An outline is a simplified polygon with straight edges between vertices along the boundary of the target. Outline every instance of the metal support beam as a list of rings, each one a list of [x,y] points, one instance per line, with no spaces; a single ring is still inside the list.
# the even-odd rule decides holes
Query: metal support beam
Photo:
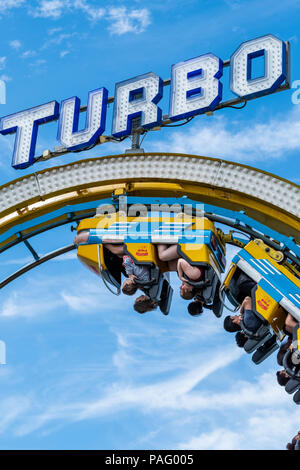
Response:
[[[31,253],[33,256],[35,260],[36,261],[37,261],[41,258],[39,256],[31,245],[28,241],[29,240],[23,240],[23,241],[25,245]]]
[[[3,280],[0,284],[0,289],[1,289],[11,282],[13,281],[27,272],[40,265],[63,254],[64,254],[77,248],[77,246],[73,244],[61,248],[51,252],[41,257],[37,260],[21,268],[8,277]]]

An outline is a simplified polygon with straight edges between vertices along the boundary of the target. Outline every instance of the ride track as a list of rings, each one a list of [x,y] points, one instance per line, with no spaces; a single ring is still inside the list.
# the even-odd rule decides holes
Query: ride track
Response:
[[[197,203],[204,203],[204,212],[206,217],[229,226],[254,238],[261,238],[274,248],[281,251],[298,270],[300,266],[300,186],[271,174],[251,167],[224,160],[194,155],[158,153],[136,153],[87,159],[37,172],[10,182],[0,187],[0,254],[23,241],[34,257],[34,261],[23,267],[1,282],[1,288],[31,269],[53,258],[76,248],[73,243],[40,257],[29,243],[28,239],[53,228],[94,216],[98,205],[114,201],[116,195],[126,195],[129,203],[138,202],[146,205],[150,202],[185,205],[190,204],[195,212]],[[241,246],[242,241],[231,237],[226,242]]]

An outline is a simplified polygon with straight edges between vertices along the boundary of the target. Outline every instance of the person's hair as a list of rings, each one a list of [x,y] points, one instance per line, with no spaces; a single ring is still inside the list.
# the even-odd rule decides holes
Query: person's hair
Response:
[[[288,339],[280,348],[277,354],[277,361],[278,365],[283,366],[283,359],[292,341],[291,339]]]
[[[245,343],[247,342],[248,338],[242,331],[238,331],[236,334],[235,339],[238,347],[244,347]]]
[[[285,386],[289,380],[290,378],[291,377],[287,377],[281,373],[284,371],[277,371],[276,373],[277,377],[277,381],[280,386]]]
[[[292,443],[288,443],[286,447],[287,450],[293,450],[291,451],[295,450],[294,447],[295,449],[295,444],[293,445]]]
[[[136,299],[134,305],[134,310],[141,314],[151,310],[154,310],[156,307],[157,306],[153,300],[149,297],[145,295],[142,295]]]
[[[225,330],[229,332],[236,332],[241,330],[241,328],[238,324],[234,323],[233,322],[230,316],[226,316],[224,320],[224,325],[223,325]]]
[[[182,292],[180,289],[180,296],[185,300],[190,300],[194,298],[195,296],[196,290],[194,286],[193,287],[190,291]]]
[[[203,312],[203,308],[202,303],[196,300],[192,301],[194,302],[189,303],[188,307],[188,311],[190,315],[195,316],[199,315]]]
[[[122,293],[123,293],[130,296],[135,294],[138,288],[138,285],[132,282],[133,283],[125,283],[122,287]]]

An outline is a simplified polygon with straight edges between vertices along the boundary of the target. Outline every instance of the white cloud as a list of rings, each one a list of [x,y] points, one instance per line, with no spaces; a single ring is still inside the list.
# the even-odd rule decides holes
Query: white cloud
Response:
[[[85,0],[68,0],[64,1],[60,0],[42,0],[37,8],[31,10],[31,14],[35,17],[39,17],[57,19],[68,13],[72,13],[75,11],[85,14],[90,21],[95,22],[101,19],[105,19],[110,23],[108,28],[111,34],[121,35],[127,33],[140,33],[144,31],[150,23],[150,11],[146,8],[129,10],[125,7],[112,7],[108,9],[101,7],[97,7]],[[60,29],[56,28],[49,30],[49,35],[55,35]]]
[[[2,56],[1,58],[0,56],[0,70],[3,70],[6,66],[6,56]]]
[[[14,396],[8,398],[0,403],[0,433],[4,433],[9,426],[23,415],[30,409],[31,403],[29,399],[23,396]]]
[[[61,17],[64,13],[71,12],[77,10],[85,13],[91,21],[96,21],[103,17],[105,13],[105,9],[92,6],[84,0],[68,0],[64,1],[60,0],[42,0],[39,6],[31,11],[31,14],[35,17],[39,17],[57,19]],[[49,34],[55,34],[55,30],[53,32]]]
[[[71,52],[67,50],[64,50],[60,52],[60,58],[62,58],[69,54]]]
[[[19,317],[24,317],[31,318],[43,315],[49,312],[55,310],[59,306],[63,305],[62,300],[48,295],[47,291],[41,292],[40,296],[34,297],[32,296],[30,290],[25,292],[26,288],[24,291],[14,291],[4,299],[0,308],[0,317],[12,318]]]
[[[213,449],[284,448],[286,442],[296,433],[295,424],[300,420],[300,411],[293,406],[292,399],[277,384],[274,369],[263,373],[264,365],[256,368],[251,362],[251,358],[235,345],[234,339],[223,331],[222,322],[206,311],[199,319],[189,317],[183,307],[185,303],[175,291],[174,308],[169,317],[163,317],[158,310],[141,317],[130,309],[133,299],[122,296],[113,298],[105,289],[98,279],[86,270],[78,268],[78,273],[64,277],[60,274],[51,278],[31,277],[31,283],[24,283],[20,292],[16,290],[2,304],[0,313],[10,317],[10,322],[15,321],[22,315],[34,320],[51,310],[51,317],[63,320],[69,314],[66,305],[74,312],[89,313],[97,312],[97,316],[82,319],[101,328],[93,338],[104,344],[93,363],[87,362],[86,357],[77,356],[77,344],[71,357],[77,362],[70,365],[64,348],[58,353],[65,356],[63,362],[50,360],[47,366],[47,377],[43,375],[45,364],[35,366],[41,377],[40,383],[24,390],[24,397],[30,397],[30,401],[25,401],[15,414],[8,413],[1,428],[13,436],[24,436],[37,431],[39,436],[75,422],[97,419],[100,427],[108,418],[117,416],[122,424],[122,414],[132,416],[138,423],[147,424],[143,444],[143,448]],[[49,373],[55,375],[54,382],[50,384],[43,381],[49,378]],[[257,376],[252,379],[248,378],[252,369]],[[94,359],[96,342],[91,341]],[[109,343],[109,353],[105,355],[105,344]],[[42,392],[51,389],[51,395]]]
[[[73,7],[82,11],[86,13],[87,14],[89,19],[93,21],[96,21],[102,18],[105,14],[105,9],[103,8],[97,8],[90,5],[84,0],[75,0],[73,4]]]
[[[55,260],[53,259],[52,261],[64,261],[73,260],[77,260],[77,254],[76,250],[69,252],[59,256],[60,257],[55,258]]]
[[[237,355],[233,352],[228,353],[225,360],[223,354],[218,352],[213,360],[208,364],[204,364],[201,360],[201,354],[194,358],[197,363],[202,365],[195,368],[192,364],[191,370],[170,379],[149,385],[132,386],[127,383],[115,383],[105,390],[101,397],[97,399],[88,401],[76,401],[54,405],[50,403],[46,406],[40,408],[44,411],[39,414],[31,415],[29,420],[17,429],[17,435],[25,435],[30,433],[47,425],[56,420],[77,421],[87,420],[130,409],[141,410],[143,413],[150,412],[168,413],[170,409],[175,410],[180,403],[182,396],[189,393],[195,385],[204,380],[207,376],[228,365],[235,360]]]
[[[4,266],[7,265],[15,265],[15,264],[19,265],[23,265],[27,264],[33,260],[33,258],[29,256],[28,257],[10,258],[4,261],[0,261],[0,265]]]
[[[33,259],[30,255],[25,257],[14,258],[10,258],[4,261],[0,261],[0,266],[13,265],[17,265],[21,266],[29,263],[33,261]],[[75,249],[74,251],[66,253],[57,257],[48,261],[51,263],[51,262],[64,261],[75,260],[77,259],[77,255]]]
[[[111,34],[120,35],[127,33],[136,33],[136,34],[144,32],[148,25],[151,23],[150,18],[150,14],[149,10],[145,8],[138,10],[137,9],[129,11],[124,7],[117,8],[109,8],[107,20],[110,22],[109,28],[108,28]]]
[[[6,13],[8,11],[14,8],[18,8],[19,7],[23,4],[25,0],[0,0],[0,14]]]
[[[283,116],[274,117],[266,121],[256,122],[252,124],[248,122],[244,124],[225,117],[216,115],[211,118],[206,118],[202,116],[198,117],[194,124],[188,124],[182,131],[170,130],[170,134],[164,142],[156,142],[155,147],[155,151],[163,151],[195,154],[241,161],[241,160],[254,161],[262,160],[268,157],[276,159],[286,156],[288,152],[296,151],[300,149],[300,106],[295,104],[290,111]]]
[[[25,393],[31,399],[20,404],[14,414],[12,405],[5,415],[0,432],[9,430],[16,436],[24,436],[37,431],[39,435],[50,432],[69,423],[106,418],[118,414],[118,419],[122,420],[122,413],[130,411],[134,419],[159,419],[159,428],[149,426],[143,444],[144,448],[157,448],[158,443],[162,448],[185,449],[215,449],[284,448],[285,444],[296,433],[295,424],[300,418],[300,410],[295,410],[291,420],[291,398],[276,383],[274,371],[263,374],[252,380],[238,380],[235,373],[230,376],[234,363],[242,375],[245,353],[231,344],[224,344],[224,333],[220,324],[211,315],[203,316],[199,328],[195,328],[195,319],[173,315],[167,319],[167,324],[163,326],[164,322],[151,323],[147,317],[129,316],[123,300],[117,297],[111,316],[106,309],[102,309],[104,321],[110,323],[112,335],[106,338],[116,349],[111,362],[105,357],[97,359],[97,366],[94,370],[88,363],[76,363],[77,376],[71,376],[67,362],[60,378],[55,373],[55,383],[51,387],[51,399],[36,388]],[[88,311],[91,297],[98,306],[108,303],[112,304],[110,294],[105,295],[97,282],[81,282],[77,284],[73,281],[68,293],[74,298],[70,303],[76,308],[81,304],[82,311]],[[62,279],[56,279],[44,285],[53,292]],[[228,375],[230,386],[223,390],[221,381]],[[78,298],[79,305],[73,302],[77,290]],[[104,375],[98,375],[105,362]],[[27,299],[22,298],[22,305],[27,304]],[[216,326],[214,330],[209,328],[210,323]],[[40,284],[37,289],[43,294]],[[47,303],[53,303],[49,297]]]
[[[4,81],[4,82],[8,82],[12,80],[13,79],[9,76],[5,74],[2,74],[0,77],[0,79]]]
[[[36,55],[36,51],[32,50],[26,50],[28,51],[24,51],[21,56],[24,59],[30,58],[35,56]]]
[[[53,35],[63,30],[62,29],[61,27],[54,27],[56,28],[52,28],[48,30],[48,35],[52,36]]]
[[[149,10],[147,8],[137,9],[128,9],[125,7],[111,7],[109,8],[97,7],[93,4],[84,0],[68,0],[64,1],[60,0],[42,0],[37,8],[30,8],[30,14],[36,17],[57,19],[68,13],[72,14],[76,11],[85,15],[90,21],[95,22],[101,19],[106,19],[109,23],[108,29],[111,34],[120,35],[127,33],[134,33],[136,34],[144,32],[149,24],[151,23]],[[48,31],[49,35],[53,36],[61,30],[61,28],[53,28]]]
[[[41,47],[41,51],[42,50],[52,47],[54,45],[59,45],[67,41],[67,46],[63,46],[66,47],[71,47],[72,43],[68,40],[77,36],[78,38],[78,34],[77,32],[69,33],[64,33],[62,32],[58,34],[53,34],[52,38],[47,40]]]
[[[31,68],[32,67],[38,69],[43,70],[44,67],[47,62],[45,59],[38,59],[33,62],[32,62],[29,64]]]
[[[89,312],[90,312],[91,307],[93,309],[97,307],[98,300],[97,300],[96,296],[92,297],[92,296],[79,295],[71,294],[66,291],[61,292],[61,294],[62,298],[69,308],[78,312],[82,312],[83,310],[88,313]],[[84,304],[84,309],[83,307]]]
[[[167,380],[163,380],[153,384],[134,387],[122,384],[118,387],[115,386],[107,395],[91,403],[82,403],[82,408],[77,419],[84,419],[103,415],[119,409],[132,408],[132,407],[141,409],[145,412],[164,410],[169,410],[190,409],[186,405],[186,401],[193,401],[193,389],[208,376],[236,361],[240,356],[240,351],[233,349],[222,352],[218,351],[210,362],[204,360],[203,355],[199,354],[194,357],[194,364],[185,372]],[[197,407],[192,405],[193,411],[197,410]],[[205,397],[209,401],[210,397]],[[196,367],[195,364],[201,364]]]
[[[9,44],[12,49],[18,50],[22,45],[20,41],[18,40],[11,40]]]
[[[181,449],[218,450],[227,450],[238,449],[241,439],[239,433],[233,432],[227,429],[222,428],[216,429],[209,433],[203,433],[196,437],[192,437],[189,441],[185,443],[179,444],[178,448]]]
[[[61,0],[42,0],[39,5],[36,9],[32,11],[33,17],[51,18],[55,19],[59,18],[62,14],[65,7],[65,3]]]
[[[299,422],[300,414],[298,408],[292,413],[293,419],[288,419],[291,414],[291,407],[278,406],[274,411],[271,407],[267,407],[261,410],[252,409],[252,413],[246,414],[246,419],[239,419],[238,416],[234,426],[230,428],[222,427],[214,429],[212,431],[195,436],[184,442],[178,444],[179,449],[221,450],[243,450],[266,449],[284,449],[286,444],[296,433],[298,429],[297,422]],[[241,415],[245,413],[241,409]]]
[[[106,288],[102,284],[101,280],[96,278],[93,282],[84,281],[74,287],[67,290],[62,290],[60,293],[61,298],[70,309],[83,314],[99,312],[99,311],[106,312],[116,308],[119,305],[126,305],[126,300],[122,299],[121,296],[115,298],[113,303],[107,296]],[[93,275],[87,271],[86,279]],[[101,298],[101,303],[99,303],[99,298]]]
[[[38,412],[32,409],[22,421],[15,423],[15,433],[20,437],[41,429],[48,429],[53,424],[83,421],[121,413],[127,411],[153,417],[159,415],[162,423],[161,430],[152,429],[147,439],[156,438],[162,447],[178,449],[277,449],[284,448],[286,443],[296,431],[295,424],[300,418],[300,410],[296,409],[290,420],[291,398],[277,386],[274,371],[264,374],[253,381],[234,381],[228,391],[221,393],[216,389],[213,394],[207,387],[206,382],[207,377],[222,377],[222,369],[233,364],[244,353],[236,349],[214,350],[214,355],[208,361],[205,353],[201,352],[194,354],[193,361],[184,362],[186,351],[176,345],[177,357],[177,369],[172,366],[165,369],[165,363],[169,364],[173,352],[163,354],[160,350],[161,360],[164,355],[164,361],[160,360],[154,369],[147,362],[156,353],[154,344],[148,352],[151,341],[147,341],[146,333],[140,338],[138,332],[129,339],[122,336],[118,338],[118,347],[127,352],[128,361],[122,364],[123,368],[121,375],[108,386],[101,386],[91,399],[76,399],[43,404],[38,402]],[[133,353],[134,338],[143,342],[144,351]],[[93,380],[97,381],[96,375],[86,387],[90,390],[94,389]],[[143,378],[134,372],[141,368],[145,374]],[[175,340],[170,329],[169,345]],[[159,377],[167,370],[169,379]],[[184,371],[179,373],[179,364],[183,365]],[[145,441],[144,446],[151,449],[149,442]],[[213,423],[223,421],[223,425],[219,426]],[[113,377],[113,369],[108,376]],[[77,379],[79,384],[81,379],[79,374]],[[183,434],[187,439],[179,439]],[[197,432],[198,425],[202,432]],[[79,386],[76,390],[80,392]],[[209,336],[208,341],[213,337]]]

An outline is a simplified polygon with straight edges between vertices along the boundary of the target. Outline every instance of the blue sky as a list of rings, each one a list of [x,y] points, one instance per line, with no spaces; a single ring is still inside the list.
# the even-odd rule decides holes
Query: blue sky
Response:
[[[112,297],[94,276],[79,264],[73,252],[38,268],[1,291],[0,304],[0,337],[7,344],[7,364],[0,367],[0,449],[77,449],[219,449],[280,449],[299,429],[300,411],[285,392],[276,383],[276,360],[274,356],[256,367],[247,355],[235,347],[234,338],[222,330],[222,322],[207,312],[200,318],[191,318],[186,311],[186,304],[178,295],[178,281],[173,278],[176,295],[168,318],[157,312],[141,316],[133,311],[130,298]],[[287,0],[283,3],[233,0],[219,1],[168,0],[147,2],[135,1],[50,0],[46,1],[0,0],[0,77],[7,85],[7,102],[0,105],[1,117],[55,99],[59,101],[77,94],[85,105],[88,91],[104,85],[113,97],[115,83],[153,70],[164,79],[169,77],[172,64],[209,52],[227,60],[241,42],[269,33],[292,43],[292,82],[300,78],[298,58],[300,45],[298,33],[300,14],[300,2]],[[146,151],[162,151],[192,153],[242,162],[272,172],[299,184],[300,107],[292,102],[294,89],[249,102],[243,111],[229,109],[216,112],[212,117],[200,116],[184,127],[149,133],[143,144]],[[10,168],[14,136],[0,136],[0,184],[46,167],[46,162],[21,171]],[[64,227],[33,240],[33,245],[41,254],[71,242],[73,234]],[[105,144],[91,151],[60,157],[47,163],[52,166],[87,157],[122,153],[131,143],[126,139],[122,144]],[[28,251],[21,246],[0,256],[2,277],[28,261]],[[40,127],[36,153],[56,145],[56,122]],[[230,97],[226,70],[223,78],[225,98]],[[168,113],[168,88],[162,101],[163,112]],[[110,106],[105,133],[110,134],[112,110]]]

